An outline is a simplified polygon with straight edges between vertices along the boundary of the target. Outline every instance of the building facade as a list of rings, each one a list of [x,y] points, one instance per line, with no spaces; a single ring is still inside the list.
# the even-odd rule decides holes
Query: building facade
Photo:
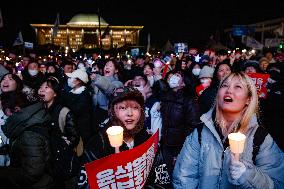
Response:
[[[66,25],[59,25],[56,33],[54,30],[54,25],[50,24],[30,24],[35,29],[37,40],[38,45],[51,44],[58,45],[64,47],[68,47],[74,51],[76,51],[81,48],[99,48],[101,43],[103,49],[118,48],[127,45],[135,46],[139,45],[139,33],[143,26],[112,26],[107,23],[103,18],[100,18],[100,24],[98,15],[94,14],[78,14],[73,17]]]

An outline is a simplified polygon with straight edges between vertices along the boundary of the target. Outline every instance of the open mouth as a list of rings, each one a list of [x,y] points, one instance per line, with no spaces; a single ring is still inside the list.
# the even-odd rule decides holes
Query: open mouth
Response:
[[[40,99],[44,100],[45,96],[46,95],[38,95]]]
[[[126,125],[127,124],[131,124],[134,123],[134,120],[125,120]]]
[[[105,73],[108,74],[111,72],[109,70],[105,70]]]
[[[231,97],[227,96],[225,96],[224,99],[225,102],[233,102],[233,99]]]

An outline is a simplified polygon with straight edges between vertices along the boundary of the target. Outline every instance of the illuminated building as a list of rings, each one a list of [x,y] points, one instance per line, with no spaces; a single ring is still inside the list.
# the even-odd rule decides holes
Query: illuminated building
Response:
[[[73,17],[66,25],[59,25],[57,35],[53,37],[53,24],[31,24],[31,26],[35,28],[37,39],[38,45],[41,45],[53,43],[53,44],[65,47],[69,47],[73,50],[77,50],[81,48],[97,48],[100,46],[99,37],[99,19],[98,15],[94,14],[78,14]],[[112,26],[107,23],[102,17],[100,20],[101,36],[106,30],[109,31],[107,36],[101,39],[103,49],[118,48],[123,46],[127,44],[133,46],[139,45],[139,33],[143,26]]]

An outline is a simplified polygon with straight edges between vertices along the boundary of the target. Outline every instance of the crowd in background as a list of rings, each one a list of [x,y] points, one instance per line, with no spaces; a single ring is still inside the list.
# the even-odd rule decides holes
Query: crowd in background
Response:
[[[262,52],[234,50],[230,51],[223,49],[216,51],[208,49],[201,51],[197,49],[192,49],[187,53],[181,53],[167,52],[163,53],[138,55],[133,57],[128,55],[116,56],[109,55],[106,59],[95,53],[85,57],[79,56],[74,57],[50,55],[45,57],[35,54],[25,54],[20,56],[11,51],[6,52],[6,57],[0,61],[0,87],[1,91],[0,128],[0,176],[1,188],[89,188],[83,164],[101,158],[113,153],[113,149],[105,148],[100,148],[106,139],[105,130],[111,125],[118,123],[126,126],[126,140],[122,150],[130,149],[140,144],[159,129],[160,133],[159,147],[163,154],[170,180],[175,179],[174,188],[192,188],[179,185],[184,181],[178,181],[177,177],[182,177],[184,173],[177,169],[194,160],[187,159],[187,161],[177,158],[181,151],[185,153],[183,147],[185,143],[194,149],[195,144],[185,142],[188,136],[197,137],[196,133],[190,136],[200,124],[200,117],[207,115],[214,110],[220,83],[232,73],[241,73],[245,75],[255,73],[270,74],[266,85],[267,91],[266,97],[259,95],[257,103],[259,104],[257,119],[257,124],[264,126],[280,149],[284,149],[283,131],[284,113],[283,109],[284,101],[284,60],[282,52],[275,52],[268,50]],[[133,111],[130,116],[135,116],[136,107],[143,108],[137,117],[126,119],[119,117],[119,111],[128,110],[128,105]],[[62,162],[72,161],[73,165],[69,171],[69,165],[57,164],[58,159]],[[279,188],[283,187],[283,180],[279,179]],[[114,98],[115,90],[117,95],[121,95],[121,99]],[[129,129],[126,125],[133,125],[136,129]],[[172,188],[169,182],[165,187]],[[63,128],[61,121],[64,117]],[[174,168],[177,160],[178,166]],[[120,104],[127,101],[126,105]],[[209,183],[215,186],[216,183]],[[66,113],[61,113],[66,109]]]

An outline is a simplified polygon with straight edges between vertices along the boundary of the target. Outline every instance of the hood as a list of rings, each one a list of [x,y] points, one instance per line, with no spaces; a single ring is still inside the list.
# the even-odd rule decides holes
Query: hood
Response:
[[[7,119],[6,123],[2,127],[2,129],[4,133],[7,137],[12,139],[17,137],[25,130],[30,127],[34,125],[40,125],[48,121],[49,119],[47,112],[44,107],[43,103],[37,103],[24,108],[20,111],[15,113]]]
[[[211,118],[213,117],[212,114],[214,110],[214,108],[211,108],[209,111],[201,116],[200,119],[204,124],[215,136],[221,144],[222,144],[222,143],[215,128],[214,127],[214,120]],[[258,122],[256,114],[254,114],[250,120],[248,127],[248,131],[254,128],[258,125]]]

